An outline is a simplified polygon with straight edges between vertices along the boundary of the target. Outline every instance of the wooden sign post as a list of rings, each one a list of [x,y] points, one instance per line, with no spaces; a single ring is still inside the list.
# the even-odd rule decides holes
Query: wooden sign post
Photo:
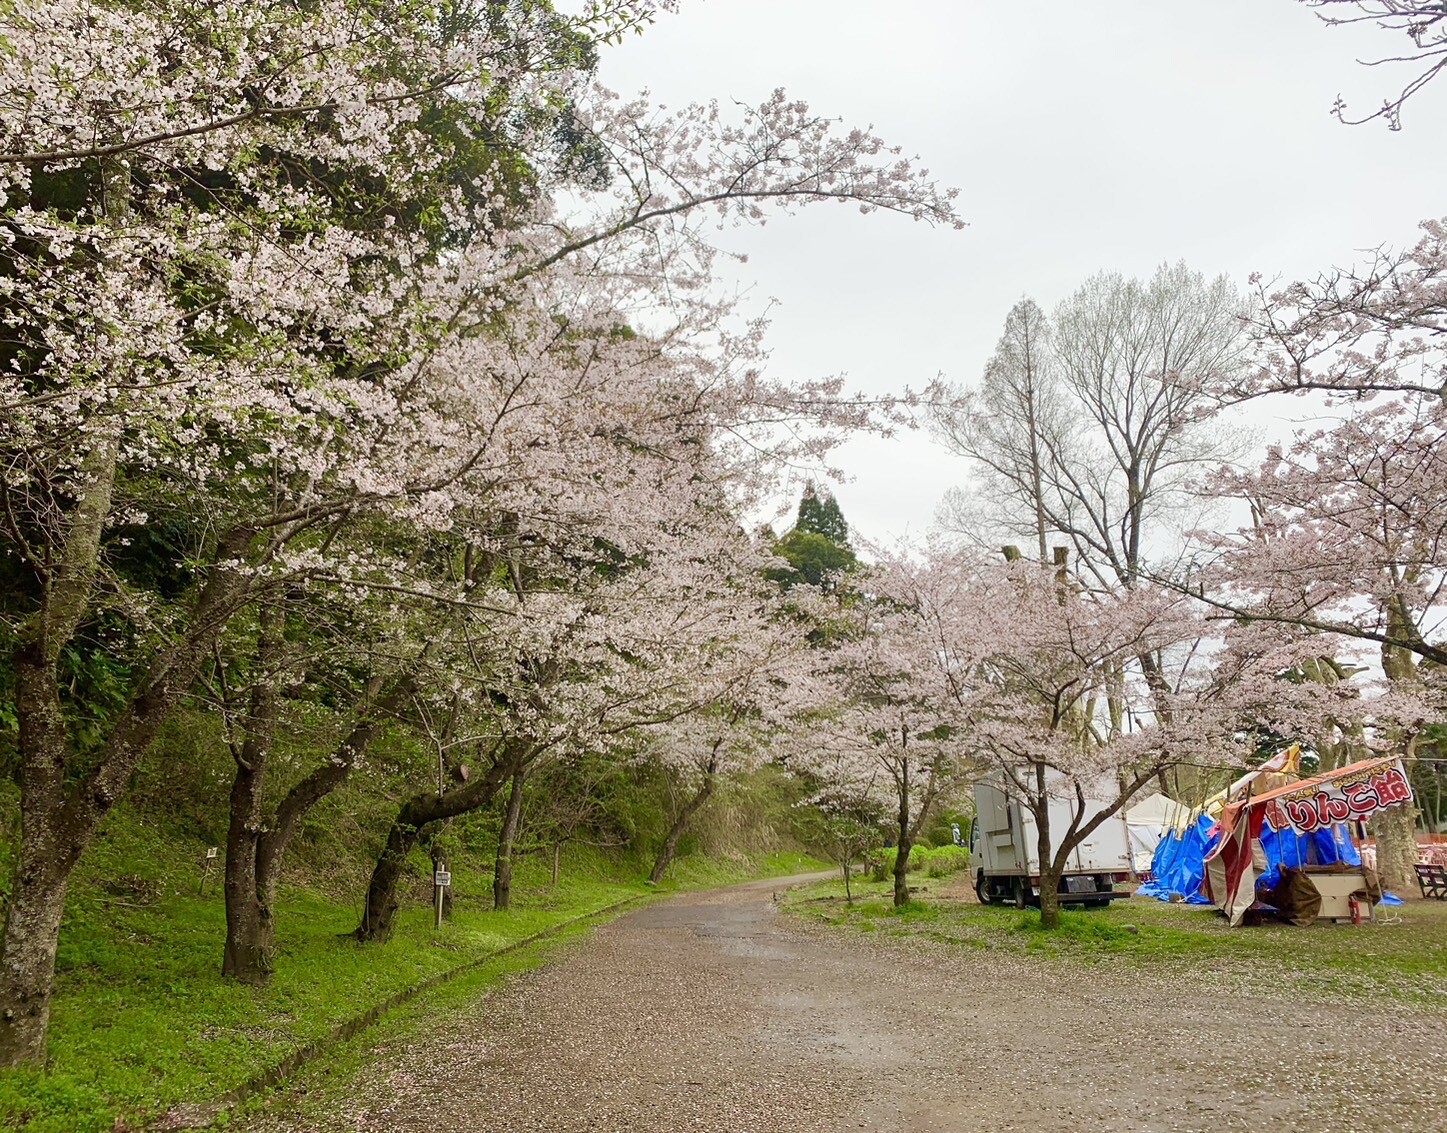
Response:
[[[204,895],[205,884],[208,879],[211,868],[218,855],[218,848],[213,846],[208,848],[203,865],[203,870],[198,891],[198,895]]]
[[[443,915],[444,891],[451,885],[451,873],[446,867],[446,863],[438,860],[434,874],[434,890],[435,928],[440,929],[442,925]]]

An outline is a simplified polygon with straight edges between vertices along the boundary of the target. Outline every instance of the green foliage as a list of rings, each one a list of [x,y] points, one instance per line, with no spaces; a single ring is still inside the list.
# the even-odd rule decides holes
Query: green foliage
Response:
[[[944,809],[934,815],[926,827],[921,840],[929,845],[940,847],[954,845],[952,826],[958,825],[960,830],[961,844],[966,847],[970,844],[973,815],[972,811],[952,809]]]
[[[941,878],[968,868],[970,859],[968,849],[951,845],[933,848],[917,844],[911,850],[907,871],[913,874],[924,870],[930,878]],[[887,849],[871,858],[870,880],[881,883],[892,876],[897,854],[896,849]]]
[[[799,505],[794,531],[799,533],[814,534],[839,547],[849,548],[849,530],[836,499],[830,494],[819,495],[813,485],[809,485],[804,492]]]
[[[924,867],[930,878],[941,878],[968,869],[970,862],[969,850],[961,846],[948,845],[923,851]]]
[[[774,543],[774,552],[789,562],[789,567],[769,570],[765,575],[785,589],[802,584],[827,589],[832,588],[838,576],[850,574],[858,568],[858,560],[848,541],[848,526],[836,501],[832,496],[819,497],[811,484],[805,491],[800,503],[795,527]]]
[[[765,575],[786,589],[802,583],[826,589],[834,577],[852,572],[858,564],[854,551],[845,546],[840,546],[822,535],[795,529],[787,534],[775,544],[774,551],[789,562],[789,568],[773,568]]]

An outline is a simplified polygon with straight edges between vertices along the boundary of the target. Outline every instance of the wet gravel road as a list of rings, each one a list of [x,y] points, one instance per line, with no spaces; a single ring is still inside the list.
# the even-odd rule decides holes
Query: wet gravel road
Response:
[[[1247,984],[1195,974],[1188,980],[912,941],[884,940],[804,924],[779,913],[772,898],[778,882],[673,898],[615,922],[553,963],[516,979],[412,1045],[382,1050],[347,1100],[322,1117],[273,1114],[251,1128],[268,1133],[346,1130],[430,1133],[632,1133],[773,1133],[854,1130],[1013,1133],[1017,1131],[1332,1130],[1447,1131],[1447,1013],[1292,1002]]]

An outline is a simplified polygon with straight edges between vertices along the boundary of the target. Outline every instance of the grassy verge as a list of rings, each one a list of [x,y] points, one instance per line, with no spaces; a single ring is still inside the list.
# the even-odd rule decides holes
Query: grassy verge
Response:
[[[302,1119],[334,1113],[353,1092],[353,1081],[367,1070],[378,1049],[405,1043],[432,1027],[436,1019],[464,1010],[470,1002],[496,987],[504,979],[536,968],[556,956],[562,950],[583,942],[598,922],[590,921],[568,926],[549,938],[500,956],[390,1012],[373,1027],[329,1051],[326,1057],[302,1069],[292,1080],[268,1094],[245,1101],[233,1115],[243,1127],[249,1119],[274,1109]]]
[[[92,855],[69,900],[58,962],[48,1068],[0,1073],[0,1129],[23,1129],[28,1133],[95,1133],[143,1125],[176,1107],[201,1105],[247,1082],[376,1004],[564,922],[634,897],[821,868],[802,854],[722,861],[683,860],[666,886],[648,887],[635,864],[581,851],[565,854],[560,884],[553,888],[539,857],[519,862],[511,912],[490,910],[488,874],[476,869],[454,868],[455,906],[453,920],[434,931],[430,909],[414,904],[401,912],[395,937],[385,945],[358,945],[348,935],[357,922],[357,907],[301,887],[286,892],[279,904],[276,973],[263,990],[240,987],[218,975],[225,917],[216,877],[201,897],[193,867],[155,864],[193,856],[139,823],[121,827]],[[445,988],[445,995],[469,994],[492,970],[489,965]]]
[[[1114,902],[1109,909],[1063,912],[1059,931],[1043,932],[1037,912],[981,906],[967,893],[967,880],[914,879],[917,897],[899,911],[891,906],[888,883],[855,882],[856,903],[845,904],[842,882],[827,882],[795,890],[787,900],[792,913],[852,931],[926,939],[973,952],[998,951],[1075,964],[1125,964],[1200,983],[1204,991],[1229,976],[1331,1000],[1400,1002],[1439,1007],[1447,1001],[1447,903],[1414,901],[1399,909],[1377,909],[1379,922],[1358,927],[1322,923],[1306,928],[1279,925],[1230,929],[1213,909],[1135,898]]]

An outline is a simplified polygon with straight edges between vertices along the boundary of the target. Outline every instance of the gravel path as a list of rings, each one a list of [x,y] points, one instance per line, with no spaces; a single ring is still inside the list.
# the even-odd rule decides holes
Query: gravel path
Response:
[[[614,922],[560,960],[516,980],[411,1046],[383,1050],[345,1104],[322,1120],[271,1115],[253,1127],[258,1133],[347,1130],[430,1133],[642,1133],[806,1133],[846,1130],[970,1133],[1207,1130],[1447,1131],[1447,1014],[1286,1002],[1259,988],[1211,985],[1209,976],[1166,976],[844,933],[780,917],[772,898],[776,882],[673,899]]]

